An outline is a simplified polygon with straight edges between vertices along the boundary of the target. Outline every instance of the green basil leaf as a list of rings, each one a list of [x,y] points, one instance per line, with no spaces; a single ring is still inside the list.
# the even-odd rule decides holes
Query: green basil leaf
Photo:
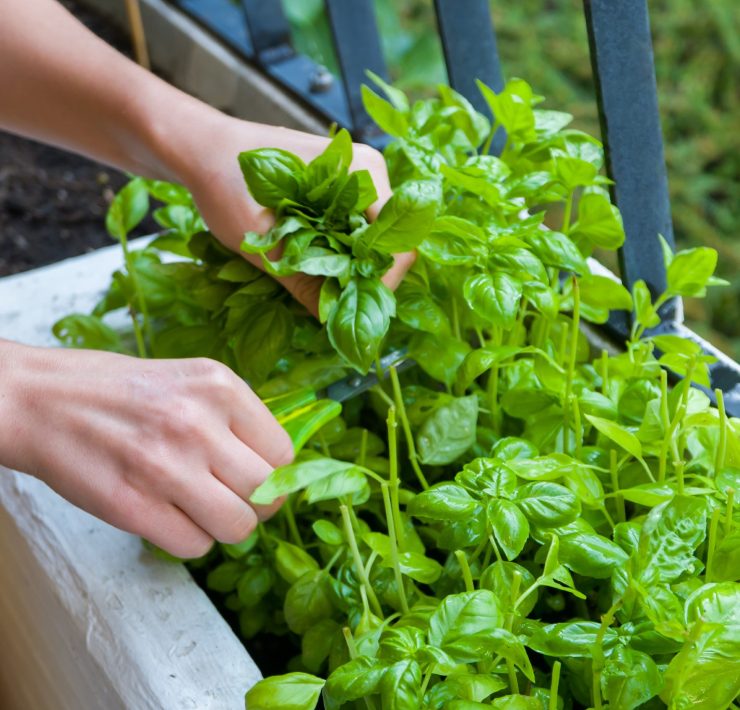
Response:
[[[99,318],[92,315],[74,314],[65,317],[56,322],[52,329],[54,336],[67,347],[113,351],[120,352],[124,349],[119,333],[107,325]]]
[[[254,386],[259,386],[265,381],[277,362],[287,350],[290,344],[293,327],[293,317],[284,304],[272,302],[252,310],[243,323],[239,332],[235,338],[233,346],[239,372]]]
[[[522,485],[517,492],[516,501],[522,511],[531,523],[539,527],[549,528],[561,526],[573,521],[580,513],[580,503],[574,494],[563,486],[550,482],[535,482]]]
[[[305,673],[297,672],[279,676],[274,676],[258,681],[247,693],[245,698],[246,706],[251,710],[312,710],[317,706],[325,681],[315,676]]]
[[[319,621],[332,615],[333,609],[331,589],[327,573],[322,571],[308,573],[292,584],[285,597],[283,610],[286,622],[291,631],[297,634],[302,634]]]
[[[621,216],[618,209],[613,205],[605,195],[597,193],[586,193],[580,199],[578,205],[578,220],[571,226],[570,235],[577,240],[584,240],[596,247],[613,250],[622,246],[625,236]]]
[[[424,422],[416,434],[417,448],[422,463],[433,465],[442,465],[450,463],[466,452],[475,442],[478,407],[478,400],[474,394],[467,397],[456,398],[436,409]]]
[[[307,503],[312,504],[320,501],[336,499],[345,496],[353,496],[367,491],[368,487],[366,476],[360,468],[352,467],[335,473],[330,476],[322,478],[309,484],[305,492]]]
[[[601,687],[603,695],[609,704],[609,708],[616,710],[632,710],[646,702],[660,691],[662,686],[661,672],[653,659],[645,653],[625,647],[617,647],[612,655],[606,660],[601,677]]]
[[[464,488],[453,483],[440,483],[416,495],[406,507],[409,514],[423,519],[455,521],[464,520],[476,509],[476,502]]]
[[[366,373],[377,356],[382,341],[389,327],[391,318],[395,313],[395,296],[378,278],[370,279],[357,276],[350,280],[328,317],[327,326],[329,339],[336,350],[349,364],[362,373]]]
[[[388,665],[376,659],[365,656],[361,656],[336,668],[327,678],[325,692],[332,702],[338,707],[349,702],[373,695],[378,692],[380,684],[386,672]]]
[[[379,96],[365,85],[362,85],[361,89],[364,108],[376,124],[385,132],[392,136],[401,137],[407,134],[409,127],[405,112],[399,110],[390,103]]]
[[[397,662],[386,670],[380,683],[382,706],[385,710],[418,710],[420,701],[421,687],[421,669],[418,663],[412,659],[406,659]]]
[[[476,662],[486,655],[486,651],[497,628],[502,627],[503,617],[497,597],[489,590],[482,590],[449,595],[444,598],[429,620],[428,640],[431,645],[436,646],[458,662]]]
[[[593,650],[597,642],[597,637],[600,627],[599,623],[588,621],[569,622],[550,624],[537,628],[528,640],[527,645],[533,650],[548,656],[563,657],[574,657],[591,658]],[[614,647],[618,640],[618,633],[612,628],[607,628],[604,635],[602,647],[606,651]]]
[[[432,181],[415,181],[406,183],[397,189],[381,210],[377,218],[362,234],[363,244],[369,248],[378,250],[385,253],[395,253],[414,250],[427,237],[432,227],[440,197],[440,190],[438,184]]]
[[[522,284],[504,271],[498,271],[492,274],[483,273],[472,275],[466,280],[463,290],[464,296],[471,309],[491,324],[510,329],[516,318],[522,293]]]
[[[312,458],[275,469],[270,475],[254,492],[250,498],[250,502],[261,505],[268,505],[275,501],[278,497],[299,491],[320,480],[344,471],[358,469],[357,464],[326,458]]]
[[[601,579],[608,579],[615,568],[624,564],[629,556],[617,545],[609,539],[595,533],[579,533],[560,535],[560,543],[559,558],[562,563],[574,572],[581,575]]]
[[[716,267],[718,255],[716,250],[706,247],[700,247],[682,251],[675,254],[667,270],[667,289],[670,294],[680,296],[690,297],[703,296],[705,292],[705,288]]]
[[[144,218],[147,214],[149,209],[149,194],[146,181],[141,178],[133,178],[115,196],[108,209],[106,216],[106,228],[110,236],[117,241],[124,239]]]
[[[239,153],[239,164],[248,188],[255,200],[260,204],[269,208],[278,208],[283,200],[287,199],[296,201],[300,198],[301,183],[306,167],[301,159],[289,152],[275,148],[262,148]]]
[[[297,546],[282,540],[276,539],[277,547],[275,554],[275,568],[278,574],[288,583],[292,584],[306,574],[318,571],[319,566],[315,559],[303,549]]]
[[[600,432],[605,436],[636,458],[642,458],[642,447],[640,441],[634,434],[624,427],[612,421],[589,415],[585,415],[586,419]]]
[[[513,560],[519,555],[528,539],[529,535],[529,523],[516,504],[508,500],[500,498],[494,498],[489,501],[487,508],[488,519],[497,542],[508,560]]]

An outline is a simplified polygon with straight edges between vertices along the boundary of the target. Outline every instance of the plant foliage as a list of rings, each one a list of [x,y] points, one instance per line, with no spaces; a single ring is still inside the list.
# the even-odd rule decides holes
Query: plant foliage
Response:
[[[249,710],[339,708],[387,710],[608,708],[728,708],[740,690],[740,535],[734,497],[740,478],[740,425],[691,384],[708,384],[708,360],[694,344],[672,336],[647,337],[662,302],[676,294],[695,295],[716,284],[714,252],[703,248],[668,254],[668,290],[654,295],[640,282],[631,295],[617,282],[591,271],[588,258],[596,247],[615,250],[624,238],[620,217],[605,191],[600,143],[568,127],[569,115],[535,108],[540,99],[523,80],[514,80],[499,94],[480,87],[496,118],[493,124],[447,86],[435,98],[410,104],[395,88],[365,89],[366,106],[376,121],[397,136],[386,152],[395,194],[372,225],[363,214],[375,195],[368,174],[350,171],[352,143],[345,132],[336,133],[326,152],[307,165],[281,150],[258,150],[239,156],[245,179],[255,199],[276,211],[277,223],[267,235],[245,234],[244,251],[261,254],[267,273],[285,275],[300,271],[323,276],[319,324],[288,299],[271,278],[219,246],[203,225],[188,193],[176,186],[134,179],[111,207],[111,232],[126,245],[126,262],[92,315],[69,315],[54,330],[67,344],[138,352],[155,357],[207,355],[229,364],[259,391],[302,450],[293,464],[277,470],[252,496],[257,504],[289,496],[279,514],[238,545],[221,545],[195,563],[249,640],[276,634],[293,654],[280,674],[261,681],[245,696]],[[347,407],[316,400],[311,391],[354,369],[365,373],[382,350],[405,347],[420,367],[390,377]],[[635,327],[623,353],[593,353],[580,328],[580,322],[603,323],[612,309],[635,311]],[[149,195],[165,204],[153,213],[167,231],[143,250],[129,251],[124,236],[144,213]],[[394,295],[381,284],[393,252],[418,249],[416,265]],[[120,308],[130,311],[133,333],[113,329],[103,319]],[[496,130],[507,136],[500,158],[487,153]],[[551,211],[564,215],[559,231],[542,227]],[[684,378],[669,390],[667,370]]]

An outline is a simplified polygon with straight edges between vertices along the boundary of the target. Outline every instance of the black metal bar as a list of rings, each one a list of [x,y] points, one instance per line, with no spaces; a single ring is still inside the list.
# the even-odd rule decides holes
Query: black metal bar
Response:
[[[476,84],[477,78],[498,93],[504,88],[504,82],[493,24],[488,0],[435,0],[437,21],[445,59],[450,86],[468,99],[478,111],[490,116],[490,110]],[[500,153],[506,140],[503,130],[497,132],[492,145],[492,152]]]
[[[629,289],[637,280],[644,279],[654,296],[666,288],[666,275],[661,247],[657,235],[661,233],[672,247],[674,241],[660,121],[647,0],[584,0],[584,5],[608,174],[615,182],[611,189],[613,198],[622,213],[626,235],[625,245],[620,251],[620,264],[622,280]],[[663,320],[674,321],[680,319],[680,304],[671,301],[661,310]]]
[[[292,47],[291,41],[290,26],[284,14],[280,0],[241,0],[255,54],[260,63],[269,63],[290,56],[295,53]]]
[[[248,57],[253,56],[253,48],[244,19],[244,13],[242,8],[230,0],[175,0],[175,4],[224,41],[233,49]]]
[[[384,79],[388,80],[388,74],[377,27],[376,17],[372,0],[325,0],[325,2],[352,122],[351,129],[354,136],[359,140],[376,143],[380,133],[365,110],[362,102],[361,85],[368,82],[366,71],[370,70]]]

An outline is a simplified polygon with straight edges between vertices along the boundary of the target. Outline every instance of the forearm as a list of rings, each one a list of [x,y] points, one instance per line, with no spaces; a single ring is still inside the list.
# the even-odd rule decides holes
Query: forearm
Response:
[[[201,127],[221,118],[221,114],[164,82],[127,59],[89,31],[54,0],[0,0],[0,128],[74,151],[128,171],[163,179],[179,179],[180,162],[174,148],[178,141],[178,133],[195,122]]]

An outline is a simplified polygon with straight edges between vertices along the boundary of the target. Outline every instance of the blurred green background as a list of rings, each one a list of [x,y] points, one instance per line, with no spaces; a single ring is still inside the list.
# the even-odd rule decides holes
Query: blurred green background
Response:
[[[706,300],[685,302],[685,311],[691,327],[735,358],[740,360],[740,240],[737,236],[740,203],[740,15],[738,0],[649,0],[659,96],[676,238],[680,247],[704,245],[719,250],[719,274],[732,283],[730,287],[712,290]],[[491,3],[505,77],[524,77],[546,100],[546,107],[574,113],[574,127],[599,135],[582,0],[501,0]],[[446,78],[431,0],[375,0],[378,22],[391,75],[399,86],[419,96]],[[336,73],[336,61],[322,0],[282,0],[291,23],[297,48]]]

